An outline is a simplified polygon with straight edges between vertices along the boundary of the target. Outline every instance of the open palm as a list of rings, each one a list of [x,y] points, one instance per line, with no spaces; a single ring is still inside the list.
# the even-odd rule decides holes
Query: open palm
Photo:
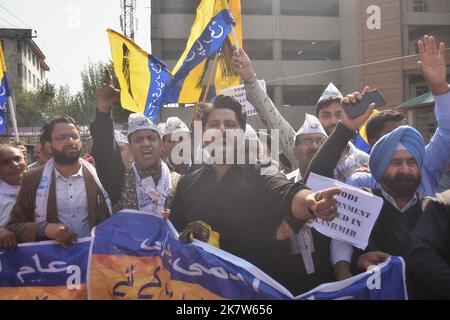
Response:
[[[440,44],[439,48],[437,48],[435,40],[433,36],[429,37],[428,36],[424,36],[423,40],[419,40],[418,44],[420,56],[420,60],[418,63],[420,72],[433,92],[441,89],[445,86],[447,86],[446,81],[445,47],[444,43]]]

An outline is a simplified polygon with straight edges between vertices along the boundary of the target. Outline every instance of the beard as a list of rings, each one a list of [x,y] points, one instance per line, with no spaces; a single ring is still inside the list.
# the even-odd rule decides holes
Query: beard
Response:
[[[382,181],[385,186],[389,189],[388,191],[392,192],[394,197],[397,197],[403,199],[409,198],[413,196],[421,182],[421,178],[420,174],[416,176],[409,174],[398,173],[392,177],[390,176],[385,176]]]
[[[66,147],[65,149],[64,147],[62,152],[52,149],[52,153],[54,158],[54,161],[57,163],[64,164],[68,165],[76,163],[79,159],[81,155],[81,149],[70,155],[65,151]]]

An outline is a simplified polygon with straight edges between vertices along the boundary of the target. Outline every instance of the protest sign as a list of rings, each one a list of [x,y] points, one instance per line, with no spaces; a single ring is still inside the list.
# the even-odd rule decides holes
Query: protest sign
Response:
[[[383,203],[383,199],[365,191],[345,184],[341,182],[312,173],[311,173],[308,180],[307,185],[313,191],[318,191],[330,188],[337,187],[341,189],[342,193],[336,197],[338,214],[336,218],[332,221],[325,221],[321,219],[315,219],[312,225],[315,229],[325,235],[335,239],[347,242],[356,247],[364,250],[367,246],[371,231],[380,213]]]
[[[227,96],[230,96],[236,99],[244,107],[246,111],[248,116],[253,116],[257,114],[256,110],[253,106],[247,99],[244,85],[238,85],[240,86],[231,87],[220,91],[220,94]],[[266,92],[266,82],[263,80],[259,80],[259,84],[264,91]]]

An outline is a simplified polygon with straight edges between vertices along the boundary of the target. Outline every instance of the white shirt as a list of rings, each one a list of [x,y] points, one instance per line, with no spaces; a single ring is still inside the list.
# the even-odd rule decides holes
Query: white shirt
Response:
[[[13,207],[14,207],[20,189],[20,185],[18,186],[12,186],[3,181],[0,180],[0,227],[5,227],[8,223],[10,219],[10,215]]]
[[[80,166],[80,170],[75,174],[67,178],[63,177],[55,167],[56,197],[58,217],[60,222],[70,228],[77,238],[89,237],[91,232],[89,223],[88,210],[87,196],[84,178],[82,168]]]

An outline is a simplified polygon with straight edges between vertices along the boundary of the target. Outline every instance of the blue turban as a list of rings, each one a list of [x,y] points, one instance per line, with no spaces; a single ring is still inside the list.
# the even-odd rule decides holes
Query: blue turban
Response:
[[[377,181],[381,180],[388,165],[394,154],[399,143],[401,143],[416,160],[420,168],[422,168],[423,162],[425,155],[425,145],[421,134],[415,129],[409,126],[401,126],[390,133],[384,136],[377,142],[373,148],[370,156],[369,165],[372,174]]]

